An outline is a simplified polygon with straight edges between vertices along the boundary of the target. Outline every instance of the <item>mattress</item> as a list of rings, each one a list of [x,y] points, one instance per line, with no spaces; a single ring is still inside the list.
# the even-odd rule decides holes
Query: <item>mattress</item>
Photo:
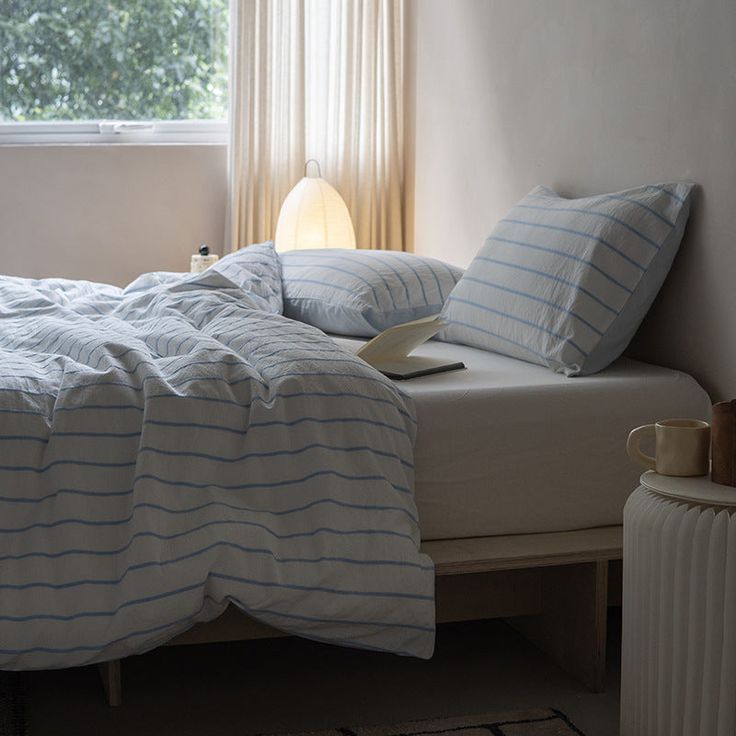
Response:
[[[418,348],[413,354],[465,362],[467,369],[396,382],[399,388],[414,399],[419,424],[415,450],[415,487],[422,539],[429,540],[496,535],[562,531],[621,524],[624,504],[638,482],[642,469],[629,460],[624,447],[629,430],[639,425],[670,417],[710,418],[710,398],[694,379],[684,373],[622,358],[597,375],[571,378],[516,359],[460,345],[432,341]],[[336,337],[336,341],[353,352],[363,341]]]

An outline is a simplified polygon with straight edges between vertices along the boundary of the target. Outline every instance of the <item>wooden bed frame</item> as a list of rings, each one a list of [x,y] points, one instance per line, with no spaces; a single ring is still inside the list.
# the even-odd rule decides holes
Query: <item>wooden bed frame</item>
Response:
[[[547,654],[562,668],[594,692],[603,692],[605,679],[607,606],[611,603],[620,603],[617,581],[620,566],[608,566],[622,559],[622,526],[613,526],[577,531],[432,541],[422,543],[422,551],[431,557],[436,567],[437,623],[494,618],[503,618]],[[179,645],[278,637],[287,635],[255,620],[231,605],[215,620],[197,625],[171,640],[166,645]],[[115,660],[99,665],[108,704],[114,706],[122,704],[121,660]]]

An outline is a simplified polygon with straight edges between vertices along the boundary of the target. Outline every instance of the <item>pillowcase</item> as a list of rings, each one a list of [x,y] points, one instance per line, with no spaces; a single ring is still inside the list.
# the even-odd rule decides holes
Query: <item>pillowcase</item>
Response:
[[[462,271],[440,261],[403,252],[369,250],[305,249],[280,253],[282,267],[284,310],[286,316],[315,326],[328,333],[371,337],[389,327],[440,312],[448,295],[460,278]]]
[[[689,213],[692,183],[667,183],[580,199],[564,199],[548,188],[538,187],[521,200],[498,224],[449,297],[443,315],[449,325],[441,334],[441,339],[478,347],[549,367],[567,375],[596,373],[617,358],[629,343],[663,283],[678,248]]]

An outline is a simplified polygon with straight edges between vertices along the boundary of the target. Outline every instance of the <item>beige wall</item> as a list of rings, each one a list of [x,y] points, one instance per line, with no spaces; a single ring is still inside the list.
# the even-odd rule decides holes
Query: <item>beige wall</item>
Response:
[[[564,195],[582,196],[658,181],[685,179],[701,184],[685,241],[667,283],[629,352],[646,360],[690,371],[716,399],[736,396],[736,1],[727,0],[415,0],[410,16],[415,22],[416,145],[414,182],[414,250],[466,265],[500,216],[535,184],[548,184]]]
[[[221,145],[176,145],[142,146],[77,145],[73,146],[0,146],[0,273],[34,277],[59,276],[125,284],[141,273],[152,270],[188,270],[189,255],[204,241],[217,252],[222,251],[226,198],[226,147]]]

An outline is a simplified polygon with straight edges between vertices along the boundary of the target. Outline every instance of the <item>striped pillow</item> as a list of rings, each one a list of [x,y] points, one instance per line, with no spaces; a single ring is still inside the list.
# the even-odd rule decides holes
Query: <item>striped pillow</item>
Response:
[[[574,200],[561,198],[548,188],[536,187],[500,221],[449,297],[443,315],[449,324],[440,337],[448,341],[471,345],[549,367],[567,375],[597,373],[618,357],[629,343],[663,283],[678,248],[688,215],[693,184],[669,183]]]
[[[286,316],[315,326],[329,333],[359,336],[373,336],[389,327],[440,312],[448,295],[460,278],[462,271],[440,261],[407,253],[375,250],[307,249],[281,252],[284,310]]]

